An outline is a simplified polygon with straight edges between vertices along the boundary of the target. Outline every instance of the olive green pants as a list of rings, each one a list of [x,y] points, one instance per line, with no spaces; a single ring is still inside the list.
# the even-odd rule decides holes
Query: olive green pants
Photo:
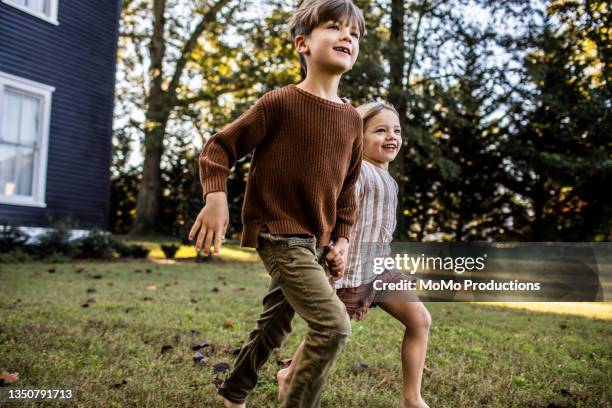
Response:
[[[337,296],[329,281],[322,264],[323,248],[316,249],[316,238],[308,236],[280,236],[262,232],[259,237],[258,253],[271,277],[271,283],[263,301],[263,310],[255,328],[240,351],[232,371],[218,392],[229,400],[238,403],[244,402],[249,393],[257,384],[259,370],[268,359],[273,349],[280,347],[291,331],[291,322],[296,312],[307,322],[308,327],[302,356],[297,364],[291,385],[281,406],[290,408],[319,407],[322,390],[334,364],[351,331],[350,321],[344,305]]]

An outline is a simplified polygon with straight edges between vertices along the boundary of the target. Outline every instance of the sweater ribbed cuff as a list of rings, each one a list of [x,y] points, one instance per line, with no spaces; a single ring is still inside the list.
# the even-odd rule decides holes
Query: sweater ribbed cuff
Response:
[[[337,223],[331,235],[334,240],[339,237],[343,237],[347,239],[347,241],[349,240],[349,236],[350,232],[352,226],[348,224],[342,223]]]
[[[227,182],[226,177],[222,176],[212,176],[214,177],[209,177],[201,181],[204,200],[207,194],[214,192],[219,192],[221,191],[227,193]]]

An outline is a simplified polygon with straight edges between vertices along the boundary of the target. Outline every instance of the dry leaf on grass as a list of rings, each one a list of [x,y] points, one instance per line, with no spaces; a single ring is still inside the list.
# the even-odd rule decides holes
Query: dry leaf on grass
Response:
[[[19,373],[13,373],[3,372],[1,373],[0,374],[0,385],[8,384],[12,384],[16,382],[19,378]]]

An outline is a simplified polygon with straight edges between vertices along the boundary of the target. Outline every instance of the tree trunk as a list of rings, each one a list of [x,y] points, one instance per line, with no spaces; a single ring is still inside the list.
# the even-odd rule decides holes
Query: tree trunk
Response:
[[[399,114],[401,127],[405,129],[407,110],[405,99],[404,79],[405,59],[404,23],[405,17],[405,6],[403,0],[392,0],[391,5],[391,16],[390,41],[388,49],[388,57],[390,69],[389,101],[397,110]],[[401,151],[391,165],[398,178],[398,184],[399,188],[398,193],[397,224],[396,236],[401,239],[406,237],[408,225],[406,217],[404,214],[405,200],[405,181],[402,179],[405,175],[405,171],[404,160],[405,152]]]
[[[145,139],[145,156],[142,177],[139,189],[136,217],[135,232],[139,234],[153,232],[157,231],[156,222],[161,196],[161,158],[163,154],[163,140],[166,126],[167,118],[163,122],[159,123],[149,132],[147,132]]]
[[[163,141],[169,114],[166,95],[162,87],[163,81],[163,60],[165,52],[165,44],[164,33],[166,0],[154,0],[153,9],[154,18],[153,25],[153,33],[149,47],[151,62],[149,73],[151,80],[148,97],[145,130],[145,155],[143,172],[140,184],[136,210],[136,220],[134,232],[138,234],[156,231],[156,221],[159,205],[160,193],[161,171],[160,165],[163,152]]]

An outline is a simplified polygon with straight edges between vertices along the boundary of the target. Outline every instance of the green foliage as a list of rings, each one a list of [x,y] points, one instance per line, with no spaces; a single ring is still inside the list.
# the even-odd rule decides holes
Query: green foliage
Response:
[[[75,258],[96,259],[110,259],[113,255],[113,251],[114,239],[111,234],[96,230],[92,230],[85,236],[74,241],[75,249]]]
[[[180,245],[170,244],[166,245],[161,245],[161,249],[168,260],[169,259],[174,259],[175,256],[180,247]]]
[[[36,242],[31,246],[32,254],[35,258],[42,259],[53,256],[59,256],[70,257],[75,255],[77,251],[75,243],[71,238],[71,231],[76,225],[71,219],[63,219],[52,222],[52,227],[36,238]]]
[[[31,257],[27,251],[21,247],[14,247],[10,251],[0,253],[0,263],[22,263],[31,261]]]
[[[127,244],[120,240],[115,240],[113,243],[113,249],[118,253],[120,257],[129,258],[146,258],[151,250],[141,245],[137,244]]]
[[[28,237],[19,227],[11,225],[0,225],[0,253],[4,253],[10,251],[14,249],[23,249],[28,240]]]

